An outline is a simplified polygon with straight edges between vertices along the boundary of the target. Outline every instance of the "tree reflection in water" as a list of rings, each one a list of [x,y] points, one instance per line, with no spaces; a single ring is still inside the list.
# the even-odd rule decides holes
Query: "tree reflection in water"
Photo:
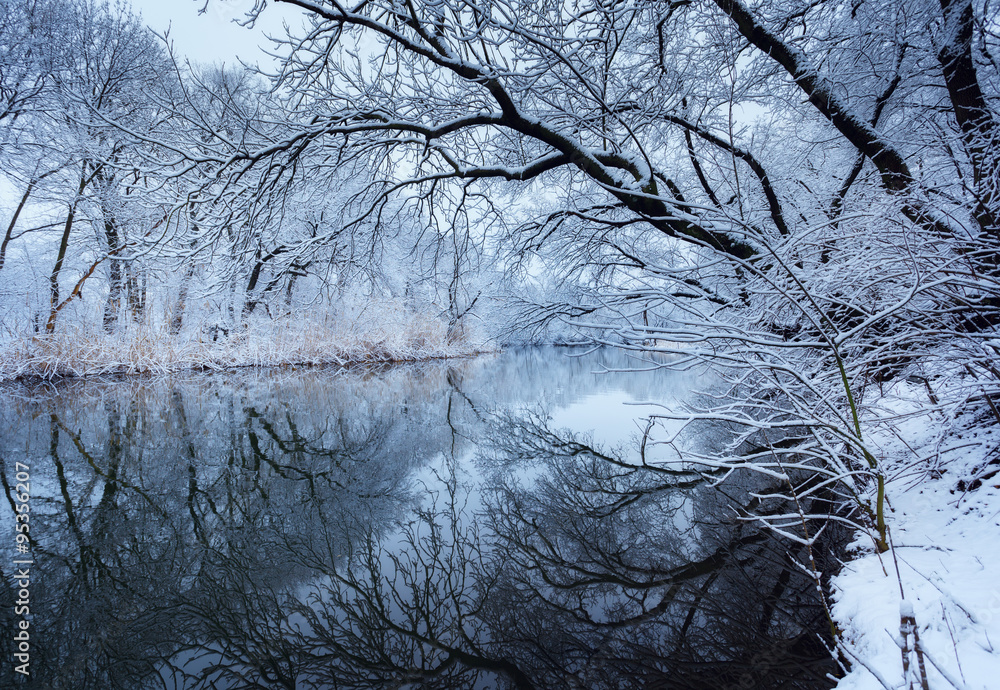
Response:
[[[781,543],[735,517],[734,508],[753,512],[752,487],[728,482],[716,491],[701,476],[642,463],[627,446],[611,451],[569,431],[552,429],[545,415],[525,410],[543,398],[552,410],[607,390],[623,390],[636,400],[688,389],[680,374],[593,377],[590,369],[627,364],[608,352],[570,360],[553,351],[526,350],[483,361],[366,371],[266,372],[63,385],[48,390],[7,389],[0,413],[6,432],[0,444],[8,483],[16,460],[32,466],[32,668],[34,686],[57,688],[488,688],[819,688],[836,669],[821,641],[829,629],[813,578],[796,565],[811,556],[822,573],[833,570],[838,536],[826,532],[809,554],[799,543]],[[14,592],[8,571],[0,616],[8,631]],[[21,682],[8,658],[0,673],[0,684],[10,688]],[[707,431],[699,443],[719,442]]]

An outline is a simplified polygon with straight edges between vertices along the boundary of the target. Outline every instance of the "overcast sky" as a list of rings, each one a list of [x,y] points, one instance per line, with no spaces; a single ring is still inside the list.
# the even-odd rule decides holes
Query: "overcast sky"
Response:
[[[170,26],[170,36],[178,52],[194,61],[236,63],[238,57],[249,63],[264,63],[268,59],[261,50],[261,46],[271,49],[264,33],[280,36],[284,35],[282,24],[286,20],[293,28],[300,25],[299,13],[291,8],[269,3],[255,29],[239,27],[232,19],[243,19],[246,13],[254,4],[253,0],[209,0],[205,13],[199,14],[206,0],[129,0],[136,11],[141,14],[145,23],[162,35]]]

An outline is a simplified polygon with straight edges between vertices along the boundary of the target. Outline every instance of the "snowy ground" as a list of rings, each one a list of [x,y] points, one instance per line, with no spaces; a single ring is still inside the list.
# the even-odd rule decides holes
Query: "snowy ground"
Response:
[[[854,670],[837,685],[840,690],[879,688],[982,689],[1000,688],[1000,474],[994,475],[1000,464],[1000,431],[977,429],[942,436],[938,431],[948,425],[948,416],[911,418],[899,424],[898,435],[872,435],[889,475],[888,493],[892,511],[888,518],[894,551],[876,555],[870,540],[857,542],[858,554],[834,580],[834,618],[843,632],[844,648]],[[914,650],[914,635],[908,635],[909,674],[904,673],[900,615],[913,610],[922,658]],[[895,412],[904,412],[922,392],[916,387],[904,386],[884,402]],[[953,407],[953,415],[959,419],[968,411]],[[921,683],[921,664],[926,672],[926,683]]]

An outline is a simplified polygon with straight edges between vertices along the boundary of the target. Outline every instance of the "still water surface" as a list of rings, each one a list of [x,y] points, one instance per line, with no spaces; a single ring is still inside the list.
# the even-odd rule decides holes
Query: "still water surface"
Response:
[[[824,688],[835,669],[819,640],[827,625],[812,582],[792,564],[804,555],[735,519],[732,507],[746,500],[746,488],[734,483],[721,493],[693,473],[656,471],[688,446],[724,442],[722,429],[648,448],[643,468],[636,441],[655,403],[675,408],[706,382],[695,372],[607,373],[637,364],[620,353],[531,348],[470,360],[370,369],[280,369],[1,388],[0,451],[9,495],[18,462],[31,467],[31,684],[15,673],[7,634],[1,687],[78,688]],[[12,557],[3,560],[2,630],[15,626]],[[13,554],[13,500],[2,504],[4,552]]]

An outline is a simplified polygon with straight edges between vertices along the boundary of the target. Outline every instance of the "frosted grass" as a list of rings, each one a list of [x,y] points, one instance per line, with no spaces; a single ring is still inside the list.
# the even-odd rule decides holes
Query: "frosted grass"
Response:
[[[317,317],[305,312],[274,318],[257,318],[238,331],[200,329],[171,336],[166,325],[135,324],[109,335],[97,328],[66,326],[51,335],[12,340],[0,345],[0,380],[92,376],[96,375],[162,373],[191,369],[217,370],[244,367],[344,365],[367,363],[385,363],[463,357],[496,349],[465,328],[460,337],[449,338],[447,324],[434,316],[417,313],[390,301],[337,317],[326,314]]]

